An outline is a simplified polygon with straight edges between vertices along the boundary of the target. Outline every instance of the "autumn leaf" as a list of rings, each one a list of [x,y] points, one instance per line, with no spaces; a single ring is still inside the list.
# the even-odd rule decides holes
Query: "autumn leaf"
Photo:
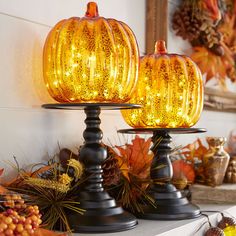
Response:
[[[190,163],[194,163],[194,159],[196,158],[202,161],[203,160],[203,156],[207,153],[207,149],[202,143],[200,139],[198,138],[197,140],[190,144],[189,144],[182,148],[181,153],[181,154],[185,156],[186,160],[192,162]]]
[[[8,190],[2,186],[0,184],[0,194],[4,194],[4,193],[8,192]]]
[[[201,0],[203,1],[199,1],[201,2],[199,3],[203,11],[206,12],[208,18],[212,20],[212,22],[217,23],[215,22],[219,22],[222,18],[222,16],[220,8],[219,8],[217,0]]]
[[[235,22],[236,16],[234,13],[233,15],[225,14],[223,24],[220,24],[219,28],[219,32],[221,32],[223,36],[224,42],[229,48],[230,48],[235,45],[236,37],[235,26]]]
[[[4,183],[4,186],[8,187],[9,186],[16,186],[21,184],[26,178],[31,177],[37,178],[41,174],[47,172],[47,171],[52,169],[56,166],[54,164],[52,165],[47,165],[40,168],[35,171],[20,171],[18,175],[14,178],[9,181]]]
[[[136,176],[140,178],[145,178],[149,175],[150,167],[153,156],[153,155],[150,151],[151,142],[151,138],[148,139],[140,138],[137,134],[133,140],[132,139],[132,144],[127,144],[123,147],[119,146],[116,146],[120,153],[119,157],[118,155],[118,160],[121,165],[121,170],[124,175],[128,180],[129,178],[129,173]]]
[[[206,48],[204,47],[194,47],[191,57],[195,63],[196,62],[200,69],[202,73],[202,74],[206,74],[206,83],[213,78],[215,78],[219,80],[226,77],[227,73],[227,68],[225,68],[226,63],[230,60],[229,59],[228,55],[223,57],[224,56],[218,56],[213,53]],[[231,65],[231,60],[230,63]]]
[[[64,234],[54,232],[52,231],[41,228],[37,228],[39,229],[36,229],[33,235],[34,236],[67,236],[67,234],[63,233]]]
[[[184,160],[183,159],[179,159],[172,162],[173,172],[173,179],[178,179],[184,176],[186,177],[189,183],[194,183],[195,177],[195,173],[193,165],[188,163]]]

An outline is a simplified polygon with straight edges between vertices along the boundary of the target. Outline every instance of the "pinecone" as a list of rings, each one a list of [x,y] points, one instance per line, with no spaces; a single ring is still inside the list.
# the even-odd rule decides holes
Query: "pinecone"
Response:
[[[218,223],[217,227],[221,228],[222,229],[226,228],[228,226],[236,226],[236,221],[235,219],[230,217],[225,217],[224,214],[220,222]]]
[[[224,236],[225,235],[223,230],[217,227],[213,227],[209,228],[205,233],[204,236]]]
[[[107,159],[104,162],[102,166],[103,172],[103,180],[104,186],[116,185],[119,182],[120,178],[120,171],[118,163],[118,159],[117,161],[116,156],[117,155],[110,147],[106,146],[108,155]]]
[[[183,1],[182,5],[176,11],[173,16],[172,23],[172,28],[176,31],[176,35],[180,36],[184,39],[187,39],[194,46],[201,46],[203,45],[214,53],[219,56],[223,56],[224,50],[222,46],[221,47],[222,35],[217,30],[217,26],[213,25],[211,20],[205,17],[203,13],[195,6],[191,2],[187,1]]]
[[[183,1],[183,3],[175,13],[174,13],[172,21],[172,26],[175,31],[176,31],[176,35],[180,36],[184,39],[188,39],[190,42],[195,40],[199,37],[201,32],[200,28],[202,24],[201,19],[197,18],[196,15],[193,10],[193,6],[188,2],[187,1]]]

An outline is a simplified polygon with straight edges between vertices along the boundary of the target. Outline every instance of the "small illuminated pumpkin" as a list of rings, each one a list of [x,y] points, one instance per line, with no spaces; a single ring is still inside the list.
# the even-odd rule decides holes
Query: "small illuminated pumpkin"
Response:
[[[99,17],[96,3],[90,2],[87,7],[87,11],[84,17],[80,18],[76,17],[61,21],[55,25],[48,35],[44,47],[43,64],[44,80],[50,95],[56,100],[60,102],[105,102],[122,103],[129,100],[137,82],[139,57],[138,48],[134,34],[131,30],[125,23],[112,19],[107,19]]]
[[[126,122],[131,126],[137,128],[147,127],[151,128],[155,127],[166,128],[189,127],[193,126],[199,119],[203,106],[203,89],[202,76],[200,71],[196,64],[188,57],[175,54],[167,54],[164,41],[157,41],[154,54],[145,56],[141,59],[139,77],[138,83],[136,89],[130,102],[143,105],[144,106],[140,109],[121,111]]]

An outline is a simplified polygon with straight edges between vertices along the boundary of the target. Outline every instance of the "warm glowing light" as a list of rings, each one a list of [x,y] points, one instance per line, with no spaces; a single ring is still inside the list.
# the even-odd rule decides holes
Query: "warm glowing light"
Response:
[[[45,83],[51,96],[56,100],[60,102],[106,102],[123,103],[129,100],[137,82],[139,58],[138,48],[134,34],[131,30],[125,23],[111,19],[106,19],[98,15],[96,3],[90,2],[85,17],[81,18],[75,17],[65,20],[60,21],[50,32],[45,43],[44,49],[43,66]]]
[[[122,114],[126,122],[133,127],[161,127],[165,128],[190,127],[194,125],[199,119],[203,105],[203,91],[202,76],[200,71],[196,64],[188,57],[174,54],[167,54],[167,53],[163,40],[156,43],[156,49],[155,54],[145,56],[141,59],[140,66],[139,78],[137,86],[132,98],[129,102],[132,103],[142,104],[143,108],[136,110],[123,110]]]

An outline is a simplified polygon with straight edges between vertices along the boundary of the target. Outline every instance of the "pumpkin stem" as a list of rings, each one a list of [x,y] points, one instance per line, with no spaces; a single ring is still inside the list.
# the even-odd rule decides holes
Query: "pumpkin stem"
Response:
[[[98,11],[98,7],[96,3],[94,2],[89,2],[87,5],[87,11],[85,15],[87,17],[95,17],[99,16]]]
[[[156,40],[155,47],[155,54],[166,54],[167,52],[166,46],[165,45],[165,41],[163,40],[158,40],[157,42]]]

